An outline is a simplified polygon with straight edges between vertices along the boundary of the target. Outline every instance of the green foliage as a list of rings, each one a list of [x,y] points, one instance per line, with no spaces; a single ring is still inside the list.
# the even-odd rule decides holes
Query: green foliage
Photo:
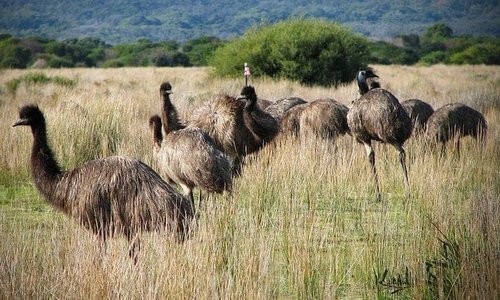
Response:
[[[453,34],[453,30],[449,27],[446,25],[442,23],[437,23],[427,28],[426,32],[423,37],[428,40],[436,40],[444,38],[448,38],[452,36]]]
[[[189,66],[190,64],[187,55],[179,51],[180,45],[174,41],[167,41],[156,43],[146,39],[139,39],[136,43],[130,44],[124,44],[116,45],[111,49],[115,56],[111,62],[104,63],[104,67],[121,66],[148,66],[152,65],[157,66]]]
[[[59,76],[49,77],[43,73],[37,72],[35,73],[29,73],[23,76],[11,80],[6,83],[7,88],[10,93],[15,93],[20,85],[23,83],[28,84],[44,84],[53,83],[61,86],[72,87],[76,84],[76,80],[74,80]]]
[[[426,260],[425,263],[426,287],[426,298],[432,299],[437,298],[441,295],[445,295],[446,299],[454,299],[456,295],[457,287],[461,273],[461,268],[462,260],[460,254],[460,248],[458,242],[453,238],[448,237],[443,234],[443,239],[438,238],[440,245],[439,254],[434,258]]]
[[[220,39],[216,37],[201,37],[188,41],[183,47],[183,51],[188,56],[189,60],[192,65],[201,66],[205,66],[209,64],[208,59],[212,56],[216,49],[225,44],[225,42]]]
[[[380,64],[414,64],[418,59],[418,55],[413,49],[409,48],[402,48],[392,44],[382,41],[377,42],[373,42],[369,44],[370,56],[369,63]]]
[[[289,20],[270,26],[264,26],[253,28],[242,37],[234,40],[216,50],[210,64],[216,68],[216,74],[223,76],[236,76],[241,75],[244,62],[250,63],[253,75],[260,76],[264,75],[279,78],[286,78],[306,84],[317,84],[326,86],[352,80],[358,70],[366,64],[366,59],[368,54],[367,41],[339,24],[325,21],[313,20]]]
[[[419,63],[420,63],[424,65],[429,65],[443,63],[447,60],[447,56],[448,57],[444,51],[434,51],[425,55],[420,58]]]
[[[467,48],[463,51],[453,54],[448,61],[452,64],[489,64],[496,65],[500,64],[500,43],[484,43],[482,44],[474,45]]]

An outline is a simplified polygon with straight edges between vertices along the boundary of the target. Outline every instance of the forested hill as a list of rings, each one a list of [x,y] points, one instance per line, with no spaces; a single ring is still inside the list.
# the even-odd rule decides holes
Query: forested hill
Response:
[[[42,36],[59,40],[69,38],[94,37],[112,44],[132,42],[144,38],[154,41],[167,40],[184,41],[201,36],[213,36],[225,39],[243,34],[251,25],[263,23],[272,23],[293,17],[313,17],[337,21],[369,37],[380,39],[401,34],[423,33],[430,24],[439,22],[447,24],[455,34],[487,35],[500,36],[500,12],[498,0],[379,0],[375,1],[355,0],[292,0],[286,1],[264,0],[218,0],[214,1],[202,0],[185,0],[181,1],[163,0],[144,1],[130,0],[105,1],[89,0],[40,0],[36,1],[16,0],[0,0],[0,33],[9,33],[19,37],[34,36]]]

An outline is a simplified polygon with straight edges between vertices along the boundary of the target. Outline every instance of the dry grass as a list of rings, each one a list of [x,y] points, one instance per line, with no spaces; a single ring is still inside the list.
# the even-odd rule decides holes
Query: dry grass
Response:
[[[212,79],[206,68],[149,68],[43,70],[47,76],[58,76],[78,80],[74,88],[53,84],[21,84],[15,94],[8,92],[6,83],[33,71],[27,70],[0,70],[0,138],[0,298],[186,298],[373,298],[377,296],[420,298],[494,298],[499,295],[500,245],[499,211],[500,179],[500,67],[440,66],[427,67],[375,66],[383,85],[400,99],[419,98],[437,108],[449,102],[463,102],[483,112],[489,124],[486,145],[480,146],[470,139],[463,143],[462,156],[458,157],[449,149],[445,156],[425,148],[422,138],[412,137],[407,144],[411,199],[406,199],[396,151],[389,146],[377,145],[376,150],[383,202],[374,202],[373,185],[363,147],[354,143],[350,137],[339,138],[335,147],[317,141],[295,142],[285,140],[248,158],[241,177],[235,181],[233,195],[213,196],[205,202],[195,236],[183,245],[172,244],[166,237],[154,234],[146,236],[137,267],[128,259],[126,241],[115,239],[101,259],[92,235],[45,204],[32,185],[29,173],[29,154],[32,141],[29,130],[10,127],[17,118],[17,108],[28,102],[36,102],[46,114],[50,142],[57,157],[65,168],[71,168],[86,160],[117,154],[133,156],[153,165],[152,143],[148,129],[148,118],[160,108],[159,87],[162,80],[171,80],[174,89],[173,99],[183,120],[195,108],[219,92],[238,94],[244,81]],[[259,97],[270,100],[288,96],[297,96],[310,100],[323,97],[332,97],[347,105],[358,95],[355,83],[335,88],[305,87],[292,82],[254,79],[252,83],[256,88]]]

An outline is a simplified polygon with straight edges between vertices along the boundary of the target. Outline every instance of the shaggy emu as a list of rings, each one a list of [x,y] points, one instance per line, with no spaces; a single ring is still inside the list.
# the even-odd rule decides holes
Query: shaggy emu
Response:
[[[19,119],[13,126],[30,126],[34,140],[32,149],[31,158],[32,177],[37,188],[50,204],[59,210],[74,218],[83,226],[98,236],[104,249],[107,238],[117,235],[124,235],[130,243],[129,252],[130,257],[137,261],[137,255],[140,248],[139,234],[144,231],[170,230],[176,232],[178,241],[183,241],[189,229],[189,223],[193,216],[190,202],[178,193],[147,165],[135,159],[123,156],[116,156],[90,161],[70,171],[62,171],[55,159],[47,141],[46,127],[44,115],[36,105],[26,105],[19,110]]]
[[[347,115],[347,120],[351,133],[356,139],[360,143],[364,144],[371,167],[374,179],[377,200],[381,199],[379,188],[377,172],[375,166],[375,154],[371,144],[372,140],[393,145],[400,152],[400,162],[404,175],[405,186],[408,194],[409,186],[407,171],[405,162],[406,156],[403,146],[404,142],[408,139],[411,134],[411,120],[396,98],[389,91],[379,88],[369,90],[366,80],[366,76],[374,76],[373,72],[361,71],[357,75],[358,84],[362,96],[353,102],[351,107]]]
[[[198,187],[210,193],[220,193],[231,190],[232,182],[230,163],[227,158],[221,151],[216,148],[213,140],[205,133],[197,128],[187,128],[175,131],[168,131],[164,141],[161,130],[162,124],[161,118],[156,114],[150,118],[149,123],[153,138],[156,159],[158,160],[161,170],[165,173],[169,180],[174,182],[181,186],[186,196],[190,199],[193,209],[194,207],[193,188]],[[201,198],[199,205],[201,207]]]
[[[226,95],[218,95],[211,101],[207,101],[191,115],[188,127],[195,127],[199,128],[205,132],[214,140],[217,147],[228,156],[230,157],[233,163],[233,174],[237,175],[239,174],[243,157],[257,151],[274,135],[274,125],[277,129],[276,120],[273,124],[257,105],[253,105],[247,101],[240,101],[233,97]],[[269,127],[272,132],[264,130]]]
[[[455,139],[455,147],[457,150],[458,155],[460,155],[460,138],[469,135],[480,140],[484,140],[487,130],[487,123],[483,115],[478,111],[464,104],[458,103],[450,103],[436,110],[429,118],[427,124],[427,135],[433,142],[442,143],[442,153],[444,153],[445,145],[449,140]]]
[[[412,122],[413,134],[419,134],[425,131],[427,122],[430,116],[433,114],[434,110],[431,105],[421,100],[417,99],[409,99],[401,102],[402,107],[404,108],[410,118]]]
[[[281,121],[281,133],[286,135],[299,136],[315,136],[326,140],[329,139],[335,140],[339,135],[343,135],[349,132],[347,120],[348,107],[333,99],[329,98],[322,98],[306,104],[301,104],[293,107],[285,113]]]
[[[300,121],[303,111],[307,108],[309,103],[299,104],[294,106],[285,112],[282,117],[280,121],[280,137],[290,136],[295,138],[300,136]]]
[[[176,109],[171,102],[170,98],[170,94],[172,94],[172,87],[169,81],[162,83],[160,87],[160,95],[163,99],[162,108],[162,120],[168,120],[168,123],[164,123],[163,126],[166,134],[168,134],[168,131],[173,131],[181,129],[186,127],[179,121],[178,113]]]
[[[279,122],[280,122],[285,113],[293,107],[297,105],[303,104],[307,103],[304,99],[296,97],[290,97],[286,98],[280,99],[265,108],[265,111],[268,113]]]
[[[252,133],[254,135],[254,139],[258,144],[254,145],[259,148],[268,143],[276,136],[279,130],[279,125],[275,118],[274,118],[268,113],[262,110],[256,105],[257,101],[257,96],[254,87],[250,86],[245,86],[242,90],[240,96],[237,100],[246,99],[243,115],[244,120],[247,127]],[[256,152],[259,149],[255,149]]]

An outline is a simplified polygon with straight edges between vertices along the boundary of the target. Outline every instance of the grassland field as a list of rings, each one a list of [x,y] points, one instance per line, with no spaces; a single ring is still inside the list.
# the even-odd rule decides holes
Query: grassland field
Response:
[[[172,99],[184,121],[195,108],[219,93],[239,94],[244,79],[216,79],[207,68],[136,68],[100,69],[0,70],[0,299],[118,299],[243,299],[422,298],[494,299],[500,296],[500,70],[498,66],[375,66],[381,84],[400,100],[418,98],[430,103],[436,109],[450,102],[462,102],[482,112],[489,126],[485,143],[481,144],[470,138],[463,139],[460,157],[448,146],[444,155],[429,147],[422,136],[411,137],[406,144],[411,196],[406,198],[397,151],[391,146],[375,144],[382,201],[376,202],[369,165],[363,147],[348,136],[340,137],[334,145],[319,140],[295,141],[286,139],[247,158],[241,176],[236,179],[232,194],[210,195],[204,203],[194,236],[183,244],[177,244],[159,234],[145,234],[137,266],[128,258],[126,240],[113,239],[102,259],[93,235],[47,204],[32,183],[29,162],[32,137],[28,128],[11,128],[18,117],[17,109],[27,103],[37,103],[45,114],[49,141],[58,161],[67,170],[88,160],[114,155],[126,155],[138,158],[157,169],[148,124],[149,116],[160,111],[159,85],[169,79],[173,87]],[[347,105],[359,95],[355,82],[334,87],[311,87],[285,80],[250,78],[259,97],[271,100],[296,95],[310,101],[323,97],[331,97]]]

